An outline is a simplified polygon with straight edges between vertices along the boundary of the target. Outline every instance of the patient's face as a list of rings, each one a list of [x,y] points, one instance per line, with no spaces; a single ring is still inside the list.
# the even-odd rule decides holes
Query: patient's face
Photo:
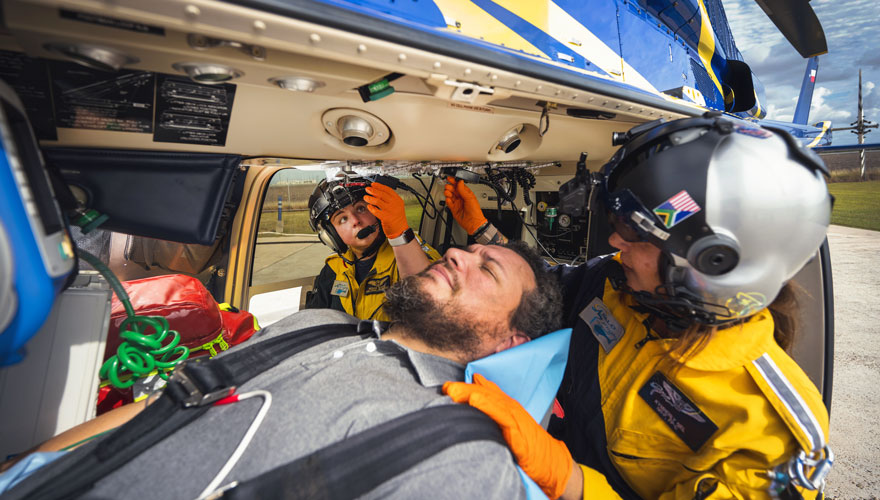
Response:
[[[491,354],[498,340],[510,332],[510,321],[524,294],[536,286],[533,272],[527,262],[514,251],[504,247],[473,245],[465,250],[450,249],[444,257],[419,274],[404,279],[389,290],[385,310],[394,321],[406,327],[409,332],[434,348],[465,353],[469,359],[476,359]]]

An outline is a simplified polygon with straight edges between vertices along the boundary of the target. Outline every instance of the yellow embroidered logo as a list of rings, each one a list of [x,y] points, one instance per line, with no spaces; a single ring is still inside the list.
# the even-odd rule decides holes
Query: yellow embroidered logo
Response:
[[[386,276],[381,278],[368,279],[364,284],[364,294],[367,295],[378,294],[382,294],[390,287],[391,283],[391,276]]]
[[[734,298],[729,299],[725,305],[735,316],[745,316],[753,313],[765,307],[767,301],[766,296],[758,292],[738,292]]]

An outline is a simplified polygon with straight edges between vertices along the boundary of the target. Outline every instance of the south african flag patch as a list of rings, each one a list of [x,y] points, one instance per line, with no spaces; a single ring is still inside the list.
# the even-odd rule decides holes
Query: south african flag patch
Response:
[[[698,212],[702,209],[690,196],[685,189],[670,198],[652,210],[663,222],[667,229],[672,227]]]

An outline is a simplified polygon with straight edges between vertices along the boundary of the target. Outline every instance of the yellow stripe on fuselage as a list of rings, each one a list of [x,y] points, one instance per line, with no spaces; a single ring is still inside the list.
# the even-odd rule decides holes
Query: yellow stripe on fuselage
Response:
[[[545,32],[559,42],[567,45],[569,49],[577,53],[610,75],[619,76],[621,80],[640,88],[659,94],[658,90],[644,77],[579,21],[552,1],[548,1],[548,27],[541,27]],[[571,40],[578,40],[581,45],[572,45]]]
[[[822,130],[811,143],[805,147],[811,148],[815,146],[824,136],[830,126],[830,121],[822,121]]]
[[[495,0],[496,4],[516,14],[574,52],[584,57],[615,80],[627,82],[637,87],[659,94],[658,90],[646,79],[579,21],[552,1]],[[572,45],[573,40],[579,41],[580,45]]]
[[[514,31],[468,0],[433,0],[447,21],[454,19],[462,25],[457,29],[463,34],[473,38],[482,39],[490,43],[504,46],[513,50],[517,50],[546,59],[550,59],[550,57]],[[522,2],[530,6],[537,2]]]
[[[714,32],[706,9],[703,0],[698,0],[700,8],[701,18],[701,27],[698,51],[700,57],[708,74],[723,97],[724,93],[719,80],[715,73],[711,63],[715,50],[715,41]]]

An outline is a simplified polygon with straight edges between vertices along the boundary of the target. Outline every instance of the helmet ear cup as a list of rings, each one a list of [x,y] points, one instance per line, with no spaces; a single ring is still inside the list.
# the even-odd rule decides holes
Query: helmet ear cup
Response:
[[[688,261],[697,271],[710,276],[715,276],[727,273],[734,269],[739,262],[739,251],[738,246],[734,240],[724,235],[716,234],[702,238],[692,245],[688,252]]]
[[[348,247],[341,239],[332,224],[328,223],[326,225],[323,223],[319,223],[318,236],[320,241],[340,255],[347,251]]]

